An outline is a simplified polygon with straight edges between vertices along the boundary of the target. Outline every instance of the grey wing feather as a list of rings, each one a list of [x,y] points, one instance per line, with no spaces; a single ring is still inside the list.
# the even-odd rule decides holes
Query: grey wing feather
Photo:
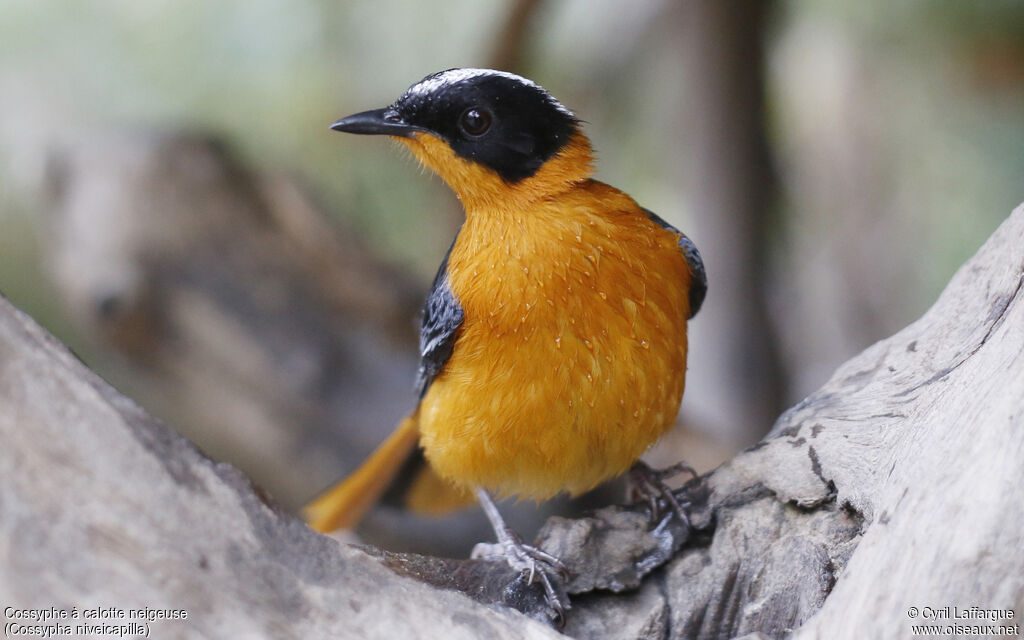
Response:
[[[422,310],[420,333],[420,362],[415,387],[419,397],[423,397],[430,385],[449,359],[453,351],[457,332],[464,319],[464,312],[451,289],[447,274],[448,258],[451,252],[451,247],[440,266]]]

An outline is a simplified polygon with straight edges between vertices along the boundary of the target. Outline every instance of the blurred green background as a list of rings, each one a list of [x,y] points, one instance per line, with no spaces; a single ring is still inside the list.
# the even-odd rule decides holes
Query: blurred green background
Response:
[[[104,281],[165,282],[151,273],[181,273],[180,262],[199,260],[185,250],[205,235],[188,236],[177,254],[154,241],[105,243],[124,229],[105,215],[121,206],[142,221],[162,216],[172,230],[176,196],[145,190],[178,174],[155,170],[132,200],[116,195],[136,180],[128,169],[145,164],[119,153],[119,141],[195,136],[217,140],[215,160],[246,176],[284,175],[339,235],[340,254],[379,265],[421,296],[459,224],[458,202],[393,144],[333,134],[326,128],[336,117],[389,103],[415,80],[449,67],[498,66],[534,78],[583,118],[599,155],[597,174],[686,231],[703,251],[711,280],[707,306],[692,324],[692,356],[681,422],[713,447],[706,464],[764,434],[779,411],[818,387],[840,362],[919,317],[952,274],[1024,197],[1024,2],[790,0],[773,2],[543,0],[416,2],[411,0],[69,1],[4,0],[0,7],[0,290],[72,346],[104,375],[215,454],[239,463],[293,507],[328,482],[335,459],[327,455],[301,480],[279,486],[263,460],[279,456],[273,437],[241,457],[187,406],[190,396],[146,355],[111,336],[108,300],[91,289],[93,307],[74,305],[82,283],[58,274],[69,271],[89,281],[93,257],[122,251],[144,276],[121,277],[103,266]],[[390,396],[384,391],[374,398],[357,395],[343,402],[388,404],[345,419],[364,433],[348,465],[390,430],[394,417],[411,407],[411,395]],[[313,405],[343,401],[349,378],[324,365],[297,394]],[[408,338],[382,339],[396,364],[382,377],[400,379],[414,363],[415,322],[408,318]],[[347,298],[334,306],[342,334],[361,318],[372,329],[380,320]],[[153,343],[187,345],[184,316],[167,314]],[[348,433],[340,423],[288,447],[317,451]],[[267,351],[264,334],[249,328],[233,350]],[[237,311],[218,283],[201,289],[229,317]],[[288,338],[269,357],[293,378]],[[301,282],[337,263],[329,261],[297,270]],[[248,309],[233,326],[259,327],[258,312]],[[182,302],[147,293],[159,309]],[[252,388],[281,383],[254,378],[244,383]],[[182,313],[194,320],[200,306],[189,302]],[[210,233],[231,246],[229,229]],[[402,333],[403,308],[390,311]]]

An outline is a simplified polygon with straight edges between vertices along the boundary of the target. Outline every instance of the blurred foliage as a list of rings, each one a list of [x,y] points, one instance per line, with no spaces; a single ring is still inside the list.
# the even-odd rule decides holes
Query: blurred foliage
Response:
[[[1024,47],[1024,2],[1017,0],[966,3],[953,0],[920,0],[904,3],[846,3],[829,0],[795,2],[792,10],[820,11],[851,37],[870,63],[885,71],[875,73],[878,129],[889,139],[886,149],[892,156],[891,177],[898,206],[920,232],[918,274],[922,286],[914,292],[916,306],[929,305],[954,270],[969,257],[1008,211],[1024,200]]]
[[[458,205],[439,181],[418,176],[412,159],[378,140],[343,138],[326,129],[340,115],[388,103],[412,82],[433,71],[456,66],[485,66],[510,5],[503,3],[360,0],[159,1],[103,0],[56,2],[6,0],[0,7],[0,181],[3,231],[0,288],[21,298],[53,327],[53,303],[35,304],[42,297],[27,225],[11,220],[12,213],[31,213],[36,201],[24,195],[38,179],[47,149],[87,129],[105,126],[149,128],[187,127],[227,134],[251,164],[293,171],[315,188],[330,210],[353,221],[383,253],[413,268],[426,283],[451,239],[458,216]],[[897,3],[793,0],[776,4],[769,87],[774,143],[784,156],[794,121],[838,102],[852,101],[869,122],[867,129],[879,154],[860,188],[873,196],[866,201],[909,233],[890,249],[905,256],[909,270],[898,278],[906,298],[884,321],[890,330],[911,321],[935,296],[950,275],[1024,196],[1024,2],[1009,0],[974,3],[934,0]],[[599,154],[599,176],[635,195],[643,204],[686,226],[691,167],[701,161],[687,153],[688,99],[681,42],[685,17],[674,4],[663,0],[635,2],[573,0],[543,3],[529,26],[521,71],[540,81],[584,117]],[[785,82],[794,60],[819,61],[839,56],[864,77],[858,84],[866,95],[828,94],[834,67],[822,63],[797,86]],[[788,196],[782,219],[815,221],[812,231],[826,243],[834,211],[810,211],[790,185],[784,162],[781,180]],[[777,55],[806,33],[795,56]]]
[[[294,174],[340,222],[378,255],[408,268],[426,288],[461,219],[458,202],[436,178],[427,177],[398,145],[327,131],[337,117],[387,104],[419,78],[446,67],[490,67],[516,2],[383,0],[175,0],[3,0],[0,4],[0,290],[74,348],[98,371],[170,423],[179,421],[174,409],[203,404],[182,373],[183,397],[173,396],[174,382],[148,371],[83,328],[88,310],[73,316],[66,291],[53,286],[53,215],[49,160],[77,144],[100,146],[115,133],[194,130],[227,140],[247,168]],[[919,317],[956,270],[1024,196],[1024,0],[914,0],[910,1],[774,0],[766,54],[768,132],[781,195],[769,234],[756,230],[770,260],[744,277],[764,283],[772,330],[785,362],[778,377],[792,402],[814,389],[846,358]],[[701,83],[714,74],[691,69],[695,3],[666,0],[539,0],[526,22],[514,71],[537,80],[582,117],[598,153],[597,174],[692,235],[710,265],[744,255],[734,245],[707,249],[700,234],[716,226],[700,209],[702,167],[716,166],[694,152],[701,122]],[[233,460],[268,487],[297,503],[333,478],[340,465],[326,454],[339,449],[357,459],[389,430],[395,418],[370,415],[388,402],[336,394],[333,401],[368,410],[358,435],[329,401],[316,397],[326,436],[306,442],[320,457],[281,444],[290,424],[270,401],[289,394],[279,379],[253,388],[238,386],[268,400],[261,433],[249,411],[260,404],[239,393],[238,413],[225,412],[223,398],[204,407],[254,445],[238,460],[205,422],[176,425],[222,459]],[[674,432],[663,461],[686,458],[704,468],[726,457],[728,447],[759,437],[768,424],[743,424],[728,412],[754,402],[743,381],[775,374],[741,361],[739,371],[710,337],[741,345],[744,332],[727,330],[708,317],[751,318],[722,302],[731,284],[711,269],[708,302],[692,328],[684,439]],[[291,486],[259,473],[269,457],[290,466],[289,454],[304,460]],[[711,110],[742,119],[745,108],[737,98]],[[237,354],[244,362],[272,342],[257,331],[248,352]],[[326,366],[322,388],[337,391],[345,382]],[[414,531],[385,518],[379,528],[400,534]],[[84,244],[80,227],[64,227],[76,248]],[[168,210],[149,199],[136,217]],[[701,455],[701,430],[719,450]],[[720,376],[708,373],[715,360],[731,362]],[[307,427],[311,421],[301,413],[285,417]],[[451,532],[438,527],[437,540],[456,540]],[[123,165],[110,164],[114,173],[126,185]],[[718,172],[719,186],[738,183]],[[84,227],[111,239],[98,224]]]
[[[15,0],[0,7],[0,59],[4,80],[34,85],[61,117],[50,126],[75,128],[85,125],[182,126],[227,133],[256,165],[293,168],[315,184],[344,214],[357,218],[393,251],[407,259],[421,258],[415,240],[431,236],[430,209],[438,207],[440,189],[426,181],[393,179],[407,172],[404,160],[384,145],[366,144],[340,150],[338,137],[326,128],[339,115],[391,99],[395,91],[438,67],[464,65],[467,44],[484,40],[497,6],[454,1],[430,6],[402,0],[343,3],[316,1],[222,2],[135,2],[127,1],[48,3]],[[446,37],[422,38],[423,21],[446,25]],[[403,233],[403,224],[415,221],[415,228]]]

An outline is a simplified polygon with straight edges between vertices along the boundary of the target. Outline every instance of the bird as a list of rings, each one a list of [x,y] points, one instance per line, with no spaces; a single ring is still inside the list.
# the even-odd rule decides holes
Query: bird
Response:
[[[687,324],[704,302],[708,281],[699,251],[687,236],[623,192],[593,178],[594,152],[580,119],[539,84],[511,72],[458,67],[432,74],[411,86],[389,106],[344,117],[330,125],[337,132],[391,136],[444,181],[460,200],[466,216],[436,275],[422,310],[416,407],[358,470],[308,505],[304,513],[312,528],[322,531],[353,527],[413,458],[428,463],[409,489],[425,511],[441,510],[477,499],[492,523],[500,552],[512,567],[539,577],[556,616],[569,606],[551,585],[565,569],[559,560],[523,542],[502,520],[493,498],[514,496],[542,501],[564,492],[575,496],[641,465],[639,457],[674,425],[684,391],[687,353]],[[643,484],[665,489],[660,476],[648,467]]]

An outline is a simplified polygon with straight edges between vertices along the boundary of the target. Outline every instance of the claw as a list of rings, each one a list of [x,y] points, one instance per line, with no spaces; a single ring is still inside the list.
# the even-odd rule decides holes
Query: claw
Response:
[[[539,580],[545,592],[545,600],[548,605],[558,617],[562,617],[569,606],[567,599],[559,593],[552,582],[552,578],[568,579],[568,570],[562,562],[553,556],[531,545],[524,544],[513,532],[508,531],[508,539],[499,543],[503,550],[503,556],[512,568],[527,574],[527,584],[533,584]]]
[[[671,488],[666,484],[665,480],[683,473],[689,473],[693,479],[698,477],[695,470],[687,463],[681,462],[662,470],[656,470],[639,460],[631,469],[629,473],[633,485],[630,491],[631,499],[646,498],[652,521],[659,521],[662,510],[660,501],[664,500],[670,510],[687,529],[691,528],[690,520],[685,508],[691,505],[679,500]]]
[[[539,579],[545,594],[545,600],[553,620],[559,628],[564,624],[565,613],[570,607],[569,601],[563,590],[557,589],[554,580],[569,581],[569,572],[566,566],[557,558],[531,545],[523,543],[519,536],[506,526],[489,495],[481,489],[478,494],[482,507],[493,525],[498,541],[497,545],[479,544],[474,548],[473,557],[492,557],[501,556],[513,569],[522,572],[526,577],[528,584],[532,584]]]
[[[563,598],[554,587],[548,574],[542,571],[539,574],[545,593],[545,599],[548,606],[551,610],[553,614],[553,620],[558,628],[564,627],[565,615],[566,610],[571,608],[567,598]],[[530,583],[534,582],[531,575]]]

